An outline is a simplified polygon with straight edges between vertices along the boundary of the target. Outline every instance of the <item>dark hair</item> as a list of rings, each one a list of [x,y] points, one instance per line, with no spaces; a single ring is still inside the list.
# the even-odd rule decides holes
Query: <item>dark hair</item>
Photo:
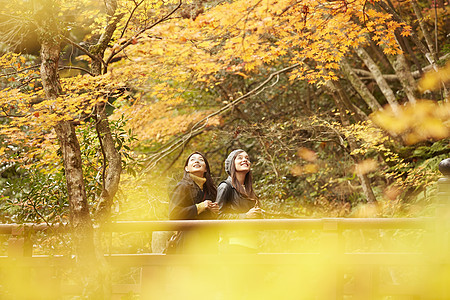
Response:
[[[249,170],[246,175],[244,181],[245,188],[241,185],[237,179],[236,174],[235,160],[238,155],[243,152],[246,152],[243,150],[239,150],[241,151],[237,151],[233,158],[231,162],[230,169],[230,174],[233,187],[242,195],[251,199],[257,199],[257,197],[254,191],[253,186],[252,172]]]
[[[208,161],[205,156],[201,153],[197,151],[195,151],[188,156],[184,165],[185,168],[188,165],[190,157],[195,154],[202,156],[206,166],[206,170],[204,174],[204,179],[205,177],[206,181],[204,184],[203,189],[205,195],[212,197],[209,200],[215,201],[217,194],[217,190],[211,175],[210,168]],[[185,169],[184,173],[184,177],[188,176],[188,174]]]

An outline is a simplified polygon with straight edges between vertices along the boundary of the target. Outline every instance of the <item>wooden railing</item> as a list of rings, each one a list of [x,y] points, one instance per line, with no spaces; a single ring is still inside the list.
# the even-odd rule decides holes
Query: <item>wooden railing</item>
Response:
[[[249,230],[266,232],[270,231],[291,232],[289,238],[307,237],[305,243],[315,240],[319,244],[314,250],[306,252],[291,250],[272,252],[262,251],[256,254],[167,255],[156,253],[129,254],[125,253],[104,255],[113,268],[132,268],[140,274],[133,284],[115,284],[112,289],[113,297],[117,299],[128,294],[141,295],[141,299],[180,299],[208,299],[213,298],[212,292],[220,299],[344,299],[347,295],[352,299],[431,299],[450,300],[450,160],[449,158],[440,170],[445,176],[438,181],[438,192],[435,200],[436,214],[431,218],[346,218],[239,220],[227,221],[216,220],[204,221],[134,221],[113,223],[103,229],[108,233],[121,233],[208,229],[215,232],[221,232],[228,229],[241,231]],[[65,283],[59,276],[58,270],[74,263],[74,257],[37,255],[33,253],[33,245],[30,238],[37,232],[67,232],[67,226],[49,226],[45,224],[0,224],[0,235],[10,237],[4,245],[7,249],[0,258],[0,298],[21,300],[21,296],[2,294],[6,288],[3,279],[15,275],[5,274],[4,270],[22,270],[16,278],[9,278],[9,282],[27,282],[23,275],[30,274],[29,270],[36,270],[37,278],[53,278],[43,286],[39,280],[30,285],[38,290],[47,289],[57,290],[50,295],[55,299],[61,299],[63,295],[80,293],[80,287]],[[245,279],[245,288],[230,294],[228,290],[233,287],[233,276],[241,278],[242,274],[233,271],[249,274]],[[372,238],[381,245],[376,249],[365,248],[363,240]],[[180,280],[191,277],[193,269],[200,274],[197,280],[180,284]],[[401,247],[389,247],[384,244],[392,240],[405,241]],[[213,277],[223,273],[227,274],[218,280]],[[194,287],[186,292],[182,288],[190,285]],[[32,299],[51,299],[36,296]],[[228,286],[220,281],[229,281]],[[177,289],[181,289],[178,294],[173,291]],[[402,236],[412,237],[402,240]],[[305,236],[300,232],[309,232]]]
[[[381,296],[391,296],[416,297],[413,299],[428,299],[423,293],[429,289],[418,289],[406,284],[380,282],[380,270],[386,266],[407,266],[422,269],[448,265],[448,256],[438,257],[432,250],[441,248],[440,239],[435,239],[437,222],[436,218],[366,218],[362,219],[340,218],[326,218],[322,219],[281,219],[224,221],[220,220],[196,221],[154,221],[116,222],[107,227],[106,231],[119,233],[206,229],[221,231],[230,229],[266,231],[270,230],[305,231],[314,232],[313,236],[319,237],[320,242],[317,251],[306,253],[260,253],[252,255],[202,255],[202,264],[211,265],[226,261],[235,265],[268,266],[296,266],[300,269],[319,263],[326,266],[329,277],[326,282],[326,290],[318,291],[317,299],[342,299],[344,295],[353,295],[354,299],[377,299]],[[132,284],[117,284],[113,286],[113,293],[118,300],[121,295],[132,293],[149,295],[155,287],[152,282],[155,278],[155,268],[159,270],[169,266],[186,266],[198,264],[198,260],[193,259],[186,255],[166,255],[154,253],[138,254],[122,254],[106,254],[107,261],[114,267],[132,267],[140,269],[139,282]],[[12,258],[24,268],[36,268],[64,266],[73,261],[72,257],[56,256],[37,256],[32,253],[32,245],[29,239],[34,232],[49,230],[46,224],[25,224],[21,225],[9,224],[0,224],[0,234],[10,235],[8,242],[8,256],[0,257],[1,265]],[[356,250],[346,251],[344,233],[350,231],[362,231],[375,230],[379,233],[394,230],[414,231],[424,235],[424,239],[428,244],[418,248],[413,245],[406,251],[394,251],[364,252]],[[62,285],[60,289],[61,293],[77,294],[80,290],[76,286]],[[355,268],[351,273],[353,277],[351,284],[347,284],[344,279],[350,272],[344,268]],[[64,226],[51,228],[61,231],[65,230]]]

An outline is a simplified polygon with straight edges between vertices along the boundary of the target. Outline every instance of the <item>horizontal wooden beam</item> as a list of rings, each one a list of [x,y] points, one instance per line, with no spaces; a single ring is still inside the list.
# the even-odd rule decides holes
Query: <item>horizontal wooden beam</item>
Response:
[[[130,232],[143,231],[147,232],[156,231],[163,231],[186,230],[197,228],[209,228],[213,229],[222,228],[233,228],[259,230],[308,230],[323,229],[331,223],[335,224],[337,230],[366,229],[432,229],[435,219],[433,218],[323,218],[319,219],[263,219],[241,220],[175,220],[153,221],[118,221],[104,226],[104,230],[114,232]],[[43,224],[26,223],[24,224],[0,224],[0,234],[11,234],[21,228],[32,231],[64,231],[69,229],[68,224],[54,224],[50,226]]]

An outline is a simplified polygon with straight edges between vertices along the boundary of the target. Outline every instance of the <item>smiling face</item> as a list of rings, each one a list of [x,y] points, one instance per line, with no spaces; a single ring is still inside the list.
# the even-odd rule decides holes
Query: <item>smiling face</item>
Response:
[[[204,173],[206,172],[206,164],[204,158],[199,154],[194,154],[189,157],[189,158],[185,167],[185,171],[192,174],[200,177],[204,177]]]
[[[251,165],[248,154],[244,151],[240,153],[235,157],[235,168],[236,172],[244,172],[246,173],[250,171],[250,167]]]

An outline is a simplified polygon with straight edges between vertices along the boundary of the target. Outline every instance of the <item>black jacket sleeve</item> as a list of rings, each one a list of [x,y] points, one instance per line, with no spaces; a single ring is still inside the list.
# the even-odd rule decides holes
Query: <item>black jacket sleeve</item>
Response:
[[[242,219],[246,218],[246,214],[233,211],[231,204],[233,200],[233,188],[227,182],[223,182],[218,185],[217,191],[217,195],[216,202],[218,203],[219,209],[218,219]]]
[[[196,219],[198,215],[196,205],[195,205],[192,193],[188,186],[182,184],[178,184],[172,194],[170,199],[169,208],[169,219],[175,220],[192,219]]]

